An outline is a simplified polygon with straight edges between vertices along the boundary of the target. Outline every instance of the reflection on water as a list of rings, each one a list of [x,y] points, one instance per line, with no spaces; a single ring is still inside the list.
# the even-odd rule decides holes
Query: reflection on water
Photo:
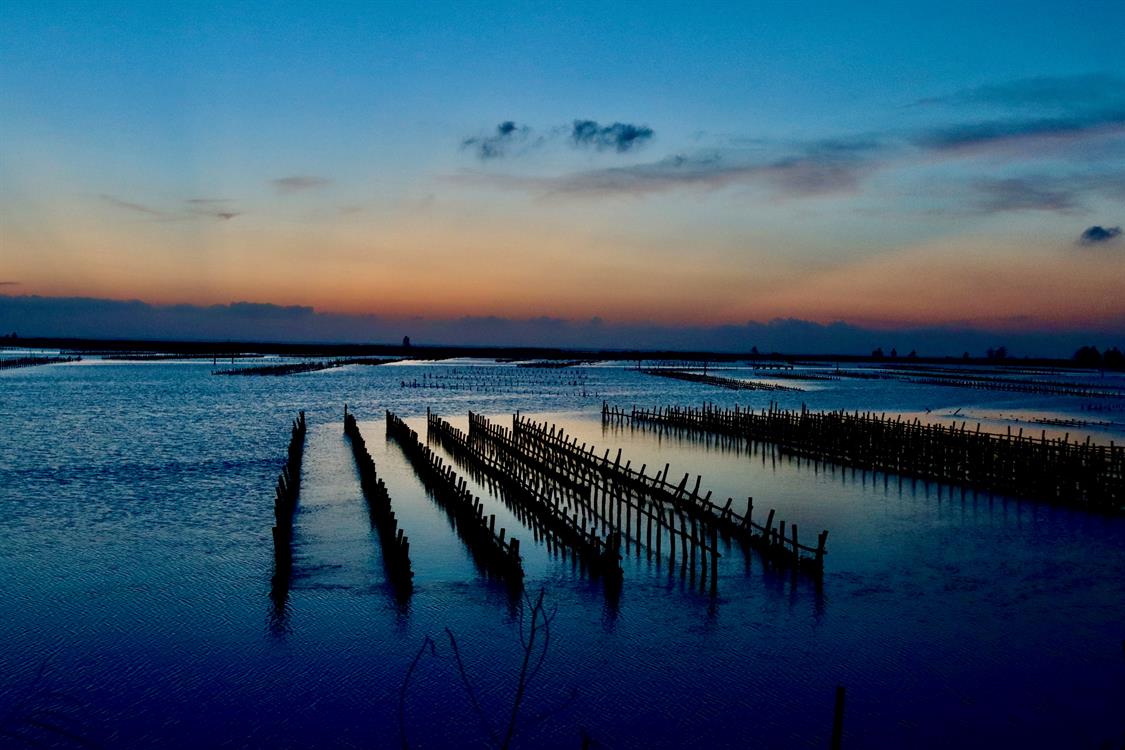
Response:
[[[396,446],[384,440],[383,410],[400,412],[424,436],[427,405],[464,430],[470,408],[508,425],[515,410],[561,425],[573,436],[641,463],[703,476],[702,488],[790,519],[805,529],[830,530],[824,583],[774,570],[729,541],[721,541],[716,598],[636,547],[623,559],[624,583],[616,599],[559,549],[552,549],[482,480],[461,472],[508,533],[520,537],[528,592],[544,589],[557,612],[549,655],[527,698],[519,737],[525,747],[575,747],[584,730],[609,747],[825,746],[836,684],[848,686],[846,741],[853,746],[1099,746],[1122,737],[1125,528],[1119,519],[789,458],[766,446],[601,425],[600,398],[624,405],[732,403],[917,412],[932,408],[1081,415],[1083,402],[866,381],[831,381],[803,394],[728,393],[606,366],[583,368],[583,382],[548,371],[539,387],[532,368],[511,376],[511,391],[402,388],[401,382],[441,371],[441,364],[345,368],[285,378],[213,378],[209,362],[68,365],[0,374],[0,467],[0,597],[6,603],[0,629],[0,711],[13,704],[48,655],[44,688],[75,697],[102,744],[122,746],[384,746],[398,742],[399,688],[425,636],[434,637],[435,655],[417,661],[405,713],[416,746],[464,745],[464,728],[480,726],[443,629],[453,630],[485,711],[503,711],[520,666],[518,607],[475,564]],[[353,410],[410,546],[415,593],[402,605],[389,585],[342,424],[343,403]],[[290,418],[305,408],[309,427],[292,543],[293,571],[285,594],[271,598],[273,485],[284,457]],[[460,384],[477,383],[472,362],[458,362]],[[540,723],[535,720],[576,691],[575,698]]]

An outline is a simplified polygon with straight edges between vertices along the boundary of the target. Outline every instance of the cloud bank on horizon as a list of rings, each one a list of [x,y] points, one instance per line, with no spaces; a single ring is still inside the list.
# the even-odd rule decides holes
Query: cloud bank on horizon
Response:
[[[275,7],[214,25],[203,7],[132,4],[71,15],[47,3],[0,6],[0,234],[0,276],[20,280],[20,294],[211,304],[237,298],[446,321],[489,320],[649,320],[669,330],[789,318],[870,327],[1022,327],[1029,332],[1113,330],[1125,316],[1121,227],[1125,219],[1125,48],[1107,28],[1125,27],[1125,5],[1100,5],[1097,13],[1065,12],[1045,0],[1013,4],[955,3],[925,14],[912,5],[845,7],[830,3],[716,9],[684,3],[637,14],[616,6],[557,6],[530,14],[499,6],[478,15],[439,3],[317,12],[302,6]],[[991,33],[998,15],[1008,19],[1004,35]]]
[[[1091,344],[1106,348],[1125,344],[1125,320],[1108,329],[1041,332],[983,329],[961,326],[875,329],[839,322],[823,324],[793,318],[715,326],[671,326],[655,324],[615,324],[596,318],[578,321],[547,317],[517,319],[494,316],[465,316],[448,319],[403,318],[318,312],[311,307],[242,302],[219,305],[154,305],[139,301],[0,295],[0,333],[16,332],[22,337],[55,337],[351,343],[395,343],[408,335],[416,345],[538,346],[572,348],[661,350],[750,351],[816,354],[867,354],[877,347],[934,356],[983,355],[986,349],[1004,345],[1014,356],[1069,357],[1078,347]]]

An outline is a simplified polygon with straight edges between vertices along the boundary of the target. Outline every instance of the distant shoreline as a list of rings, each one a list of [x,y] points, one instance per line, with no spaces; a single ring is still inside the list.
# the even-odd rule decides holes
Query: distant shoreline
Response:
[[[766,353],[694,350],[589,349],[556,347],[412,345],[369,343],[326,343],[144,339],[105,339],[45,337],[11,338],[0,338],[0,348],[52,349],[88,355],[137,354],[168,354],[196,358],[254,354],[299,357],[333,357],[388,356],[425,360],[475,358],[514,361],[540,360],[637,361],[664,360],[682,362],[774,362],[797,363],[803,362],[862,363],[910,363],[984,365],[1003,367],[1039,366],[1094,370],[1102,368],[1078,363],[1071,359],[1049,358],[996,358],[951,356],[882,356],[848,354]]]

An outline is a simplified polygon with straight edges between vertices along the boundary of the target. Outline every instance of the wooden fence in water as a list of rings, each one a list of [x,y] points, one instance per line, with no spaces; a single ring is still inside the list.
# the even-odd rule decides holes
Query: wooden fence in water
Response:
[[[665,536],[668,540],[667,552],[669,569],[676,570],[678,542],[681,551],[679,557],[681,575],[705,588],[709,579],[712,592],[717,590],[719,549],[716,529],[707,527],[633,488],[615,483],[612,478],[595,475],[582,476],[571,470],[540,445],[519,443],[513,432],[476,414],[470,413],[470,435],[472,440],[492,447],[502,454],[540,474],[562,489],[562,493],[581,515],[583,526],[589,520],[595,529],[615,535],[627,555],[632,552],[639,556],[643,546],[650,558],[654,553],[657,564],[661,564]]]
[[[275,569],[274,582],[275,588],[287,586],[292,564],[292,522],[299,495],[303,452],[307,428],[305,414],[302,409],[291,425],[291,432],[286,461],[279,476],[275,490],[275,504],[274,508],[275,524],[272,530],[275,554]]]
[[[801,392],[805,389],[777,384],[753,381],[699,373],[683,370],[667,368],[642,369],[645,374],[667,378],[711,385],[733,390],[783,391],[794,392]]]
[[[339,358],[337,359],[296,362],[251,366],[212,371],[212,375],[243,376],[282,376],[327,370],[352,365],[378,366],[398,361],[394,359],[352,358]]]
[[[368,451],[354,416],[349,413],[345,404],[344,417],[344,433],[349,439],[360,478],[361,487],[367,503],[372,524],[378,534],[388,577],[394,587],[402,594],[408,594],[412,589],[413,576],[409,555],[409,541],[400,527],[391,506],[391,499],[384,482],[377,475],[375,464]]]
[[[487,571],[513,586],[520,586],[524,575],[519,549],[519,540],[513,537],[506,539],[506,529],[501,528],[498,535],[495,528],[495,514],[485,518],[483,503],[468,490],[465,479],[460,476],[426,445],[419,440],[417,433],[395,414],[387,410],[386,415],[387,436],[397,442],[436,502],[443,507],[453,521],[457,531],[474,556]]]
[[[1086,382],[1070,382],[1029,378],[1016,378],[1003,375],[992,375],[953,368],[944,368],[903,365],[886,365],[880,368],[838,369],[832,373],[837,379],[842,377],[875,380],[888,380],[919,385],[928,385],[1003,392],[1067,396],[1090,399],[1125,399],[1125,389],[1112,383],[1098,384]]]
[[[81,361],[82,357],[61,356],[53,357],[49,356],[37,357],[30,357],[6,358],[0,358],[0,370],[12,369],[37,366]]]
[[[576,481],[588,483],[609,482],[632,493],[636,498],[649,498],[658,514],[666,508],[668,524],[674,526],[676,515],[680,518],[681,531],[688,533],[687,524],[691,526],[689,538],[705,539],[717,531],[755,549],[779,567],[791,567],[819,576],[823,573],[828,530],[818,533],[816,547],[800,543],[797,525],[779,521],[775,527],[775,511],[771,508],[764,525],[753,520],[753,499],[748,497],[745,514],[739,515],[733,508],[733,497],[721,506],[711,501],[711,492],[700,495],[702,477],[698,476],[689,492],[690,473],[676,484],[669,482],[670,464],[649,477],[646,465],[634,470],[629,461],[622,465],[622,450],[612,460],[608,449],[600,457],[593,447],[566,436],[563,430],[547,423],[537,424],[516,413],[513,422],[513,440],[520,449],[539,455],[541,460],[551,461],[557,471]],[[496,430],[478,417],[470,423],[470,437],[475,429]]]
[[[599,533],[596,515],[576,486],[562,485],[544,471],[493,441],[485,440],[470,440],[464,432],[429,411],[427,415],[428,434],[457,460],[462,461],[499,486],[503,498],[520,520],[531,528],[537,539],[562,550],[570,549],[592,575],[603,576],[612,581],[621,580],[621,534],[614,529],[603,527],[604,539]]]
[[[731,435],[744,439],[775,444],[787,452],[837,464],[892,473],[1111,512],[1125,511],[1125,446],[1092,444],[1088,437],[1083,443],[1065,437],[1049,439],[1044,430],[1039,437],[1025,436],[1022,430],[1000,434],[967,428],[966,424],[946,426],[870,413],[818,412],[776,409],[723,409],[708,405],[697,408],[672,406],[653,409],[622,409],[603,404],[603,421],[640,422],[675,428]]]

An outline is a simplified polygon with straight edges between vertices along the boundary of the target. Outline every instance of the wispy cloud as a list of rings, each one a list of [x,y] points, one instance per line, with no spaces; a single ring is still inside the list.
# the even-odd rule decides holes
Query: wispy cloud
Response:
[[[598,150],[612,149],[620,153],[628,152],[643,145],[653,137],[654,131],[648,126],[617,122],[607,125],[602,125],[593,120],[574,120],[571,132],[571,141],[578,147],[592,147]]]
[[[231,209],[231,199],[213,198],[193,198],[186,201],[191,211],[197,215],[214,217],[225,221],[240,216],[243,212]]]
[[[1072,141],[1109,134],[1125,133],[1125,106],[1122,109],[1063,117],[995,120],[963,123],[935,128],[919,134],[913,138],[913,143],[921,148],[933,151],[944,152],[1008,146],[1043,140],[1062,141]]]
[[[183,205],[166,209],[119,198],[112,195],[102,194],[97,197],[102,201],[116,208],[158,221],[169,222],[188,220],[199,217],[208,217],[224,220],[229,220],[243,213],[227,207],[230,201],[226,199],[194,198],[185,200]]]
[[[1078,189],[1059,180],[1043,177],[1022,177],[1018,178],[976,180],[972,185],[975,195],[973,209],[980,213],[996,213],[1016,211],[1050,211],[1062,213],[1074,213],[1080,210]]]
[[[104,202],[110,205],[123,210],[161,220],[168,220],[176,218],[173,213],[154,208],[150,206],[127,200],[121,199],[109,194],[101,194],[97,197]]]
[[[1030,78],[960,91],[918,102],[946,110],[941,124],[792,143],[758,138],[729,139],[712,149],[674,153],[640,163],[622,164],[548,175],[465,172],[453,179],[545,194],[644,195],[684,189],[718,189],[737,184],[761,185],[778,197],[800,198],[860,191],[867,177],[880,170],[938,163],[946,159],[961,159],[966,153],[1004,156],[1007,165],[1015,158],[1029,163],[1041,159],[1046,151],[1037,146],[1082,144],[1080,173],[1014,177],[1009,169],[981,161],[974,164],[983,174],[961,178],[951,193],[957,205],[943,212],[966,214],[1026,211],[1083,212],[1086,198],[1125,196],[1125,172],[1105,172],[1125,131],[1125,79],[1105,74]],[[564,134],[573,147],[617,153],[630,152],[653,139],[652,127],[623,123],[601,124],[593,120],[575,120]],[[477,147],[482,160],[513,153],[507,144],[531,138],[531,130],[508,122],[487,139],[467,139],[465,144]],[[962,110],[968,105],[994,110],[976,118],[965,118]],[[1070,158],[1080,152],[1050,150],[1054,158]],[[961,111],[951,123],[947,118],[954,110]],[[1084,147],[1097,141],[1098,150]],[[559,136],[557,128],[545,140]]]
[[[271,184],[279,194],[289,194],[323,188],[332,184],[332,180],[321,176],[311,175],[290,175],[270,180]]]
[[[1081,233],[1078,242],[1081,245],[1092,245],[1108,243],[1117,240],[1122,234],[1122,228],[1119,226],[1105,227],[1099,225],[1095,225],[1088,228]]]
[[[17,286],[21,285],[21,282],[13,280],[0,280],[0,286]]]
[[[806,197],[858,190],[861,179],[877,165],[872,157],[879,147],[874,142],[826,141],[808,144],[787,155],[768,159],[742,151],[717,151],[675,155],[644,163],[587,170],[555,176],[537,177],[471,172],[454,177],[454,181],[484,183],[503,188],[526,190],[547,194],[646,195],[684,188],[717,189],[737,184],[761,184],[780,197]]]
[[[1028,108],[1039,110],[1046,108],[1087,109],[1119,106],[1125,99],[1125,78],[1102,73],[1066,76],[1040,76],[964,89],[945,95],[917,100],[917,105],[979,105],[1017,109]]]
[[[988,176],[931,183],[922,188],[920,194],[944,202],[952,199],[945,208],[931,210],[930,214],[967,215],[983,215],[1030,211],[1053,212],[1064,215],[1079,215],[1087,213],[1097,200],[1125,198],[1125,171],[1099,171],[1059,174],[1039,173],[1025,174],[1015,177],[994,177]]]
[[[916,104],[992,110],[992,115],[984,119],[939,126],[917,134],[912,141],[923,148],[939,151],[998,147],[1036,140],[1068,141],[1125,131],[1125,78],[1101,73],[1069,76],[1040,76],[961,90],[947,95],[919,100]],[[1008,116],[997,117],[995,111],[1004,111]]]
[[[482,160],[488,160],[507,156],[518,146],[526,144],[530,138],[531,130],[527,125],[518,125],[513,121],[508,120],[500,123],[491,134],[464,138],[461,145],[463,149],[470,149]]]

